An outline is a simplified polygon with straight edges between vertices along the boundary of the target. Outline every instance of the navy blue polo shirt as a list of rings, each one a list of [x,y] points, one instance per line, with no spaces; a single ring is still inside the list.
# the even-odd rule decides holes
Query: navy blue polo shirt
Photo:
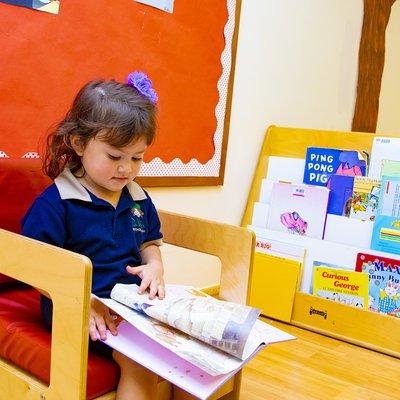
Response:
[[[99,198],[82,186],[69,169],[65,169],[43,193],[38,196],[22,220],[22,234],[29,237],[79,253],[89,257],[93,265],[92,293],[101,297],[109,297],[111,290],[116,283],[140,283],[140,278],[126,272],[126,265],[137,266],[142,264],[141,250],[150,244],[161,245],[160,222],[155,207],[147,193],[137,183],[132,182],[123,189],[119,202],[116,209],[109,203]],[[63,268],[63,266],[54,266],[54,268]]]

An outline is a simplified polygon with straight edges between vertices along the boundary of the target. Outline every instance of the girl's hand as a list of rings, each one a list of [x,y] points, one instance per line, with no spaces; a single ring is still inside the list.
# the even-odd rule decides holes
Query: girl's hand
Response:
[[[138,275],[142,279],[141,284],[138,290],[138,293],[141,294],[147,289],[149,289],[149,299],[153,299],[157,296],[159,299],[163,299],[165,296],[165,286],[163,278],[163,267],[162,262],[154,261],[147,264],[135,267],[127,266],[126,268],[129,273],[134,275]]]
[[[91,340],[95,341],[98,339],[97,332],[99,335],[101,340],[105,340],[107,337],[106,330],[109,329],[111,333],[115,336],[117,335],[117,322],[114,315],[110,314],[110,309],[96,298],[91,295],[90,304],[89,334]]]

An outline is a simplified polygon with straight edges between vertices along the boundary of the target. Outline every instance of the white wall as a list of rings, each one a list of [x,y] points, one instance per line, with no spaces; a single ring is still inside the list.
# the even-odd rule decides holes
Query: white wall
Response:
[[[249,190],[266,128],[271,125],[340,130],[350,130],[355,101],[358,61],[358,49],[362,26],[363,0],[242,0],[242,8],[239,35],[237,60],[225,177],[225,184],[221,187],[185,188],[150,188],[149,191],[158,208],[239,225],[244,211]]]
[[[400,104],[400,77],[399,73],[400,67],[400,2],[396,1],[392,7],[391,14],[386,31],[385,56],[385,64],[382,79],[377,127],[377,132],[396,133],[400,133],[400,114],[399,110]]]

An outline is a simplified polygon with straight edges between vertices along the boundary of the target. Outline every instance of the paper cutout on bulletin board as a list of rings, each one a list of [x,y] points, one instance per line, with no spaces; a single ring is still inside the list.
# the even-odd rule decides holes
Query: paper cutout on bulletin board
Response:
[[[148,5],[162,10],[171,13],[173,12],[174,0],[135,0],[136,2]]]
[[[158,133],[154,145],[149,148],[140,175],[144,177],[147,186],[155,185],[221,184],[225,162],[231,92],[231,68],[236,20],[236,9],[241,0],[190,2],[176,3],[172,14],[129,0],[114,2],[106,0],[90,0],[62,3],[62,12],[54,19],[43,13],[36,13],[35,18],[31,18],[31,10],[4,4],[0,1],[0,44],[3,56],[7,63],[0,63],[0,130],[0,150],[12,158],[18,158],[29,152],[37,152],[39,139],[43,138],[52,126],[63,118],[79,88],[89,80],[99,78],[125,80],[128,73],[134,70],[142,70],[150,77],[159,96]]]
[[[13,5],[25,7],[37,10],[42,11],[48,12],[54,14],[58,14],[60,1],[58,0],[0,0],[1,2]]]

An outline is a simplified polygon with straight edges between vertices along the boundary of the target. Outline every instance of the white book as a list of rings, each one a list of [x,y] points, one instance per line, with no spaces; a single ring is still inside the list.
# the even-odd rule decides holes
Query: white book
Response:
[[[383,162],[386,160],[400,161],[400,138],[390,137],[375,137],[373,140],[369,168],[368,173],[368,177],[375,179],[381,179],[381,171]]]
[[[327,208],[329,196],[329,191],[326,187],[278,182],[273,184],[271,196],[267,229],[285,232],[295,235],[322,239],[324,232]]]
[[[280,156],[269,156],[268,161],[268,168],[266,178],[271,181],[284,181],[298,183],[302,183],[305,165],[305,158],[278,157]]]

